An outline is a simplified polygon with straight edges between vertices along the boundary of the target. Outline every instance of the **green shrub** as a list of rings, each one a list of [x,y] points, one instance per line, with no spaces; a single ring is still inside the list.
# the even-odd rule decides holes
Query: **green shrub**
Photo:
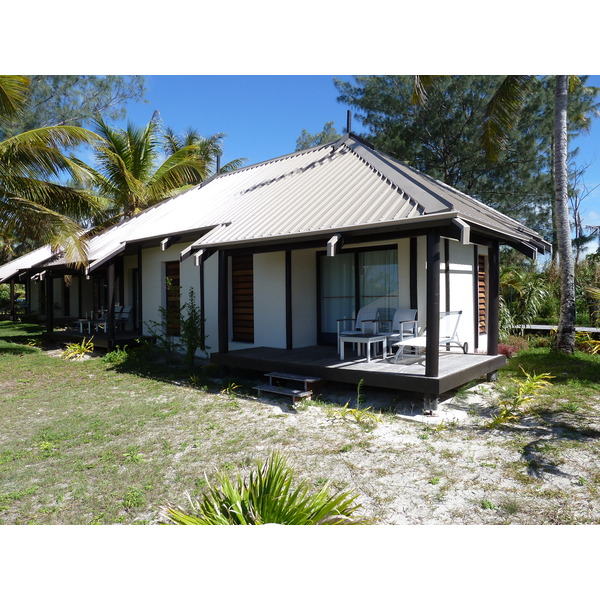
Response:
[[[294,525],[313,524],[351,524],[368,523],[367,519],[354,515],[361,506],[353,504],[357,496],[346,491],[331,493],[327,484],[317,492],[310,494],[308,482],[302,481],[293,487],[294,472],[286,463],[286,459],[274,452],[264,464],[258,463],[256,467],[245,480],[239,474],[233,482],[226,473],[220,472],[217,476],[220,487],[208,483],[208,489],[201,500],[195,501],[189,498],[191,511],[187,512],[180,507],[170,506],[166,508],[166,516],[172,523],[184,525],[257,525],[271,523]]]
[[[122,347],[124,348],[116,347],[114,351],[109,352],[101,358],[102,362],[113,365],[118,365],[123,363],[127,360],[129,356],[127,350],[127,346]]]

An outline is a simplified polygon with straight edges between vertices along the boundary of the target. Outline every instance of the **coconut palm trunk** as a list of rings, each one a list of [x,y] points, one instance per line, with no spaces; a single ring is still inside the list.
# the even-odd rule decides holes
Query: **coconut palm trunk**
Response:
[[[556,344],[557,350],[573,354],[575,338],[575,284],[573,255],[571,243],[568,197],[567,148],[567,113],[569,77],[564,75],[560,75],[555,77],[556,81],[554,123],[554,135],[555,139],[554,158],[555,198],[555,225],[557,236],[559,259],[559,266],[561,281],[561,303]]]

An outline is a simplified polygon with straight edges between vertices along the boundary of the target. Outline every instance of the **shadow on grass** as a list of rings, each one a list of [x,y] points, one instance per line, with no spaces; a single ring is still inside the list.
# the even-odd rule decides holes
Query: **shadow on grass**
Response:
[[[13,343],[4,344],[0,340],[0,355],[5,354],[16,355],[21,356],[27,354],[33,354],[39,351],[37,348],[21,344]]]

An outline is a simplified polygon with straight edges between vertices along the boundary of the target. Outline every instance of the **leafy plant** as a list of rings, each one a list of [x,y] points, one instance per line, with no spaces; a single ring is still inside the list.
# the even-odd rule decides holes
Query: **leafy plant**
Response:
[[[124,348],[117,347],[112,351],[107,353],[106,355],[101,358],[102,362],[107,364],[118,365],[124,363],[128,359],[129,355],[127,350],[127,346],[122,347]]]
[[[237,395],[237,391],[240,387],[240,385],[236,383],[231,381],[232,382],[228,382],[227,386],[221,390],[221,394],[224,394],[230,397],[236,397]]]
[[[590,334],[586,332],[577,332],[575,338],[575,345],[576,349],[589,354],[600,354],[600,340],[593,339]]]
[[[522,417],[526,410],[527,405],[537,397],[543,390],[552,385],[549,379],[555,378],[548,373],[538,374],[528,374],[521,366],[520,368],[525,376],[525,380],[510,379],[516,384],[516,388],[513,393],[507,393],[505,397],[500,400],[496,413],[486,425],[489,428],[494,428],[511,421],[518,421]]]
[[[145,501],[144,495],[142,491],[136,488],[131,487],[127,491],[124,496],[123,501],[123,506],[126,510],[143,506]]]
[[[84,338],[81,342],[77,342],[69,343],[66,348],[61,355],[61,357],[67,360],[77,359],[81,359],[87,354],[92,353],[94,350],[93,337],[88,340]]]
[[[199,349],[206,354],[206,352],[209,348],[206,344],[206,339],[204,323],[205,321],[197,304],[194,290],[190,286],[188,296],[188,301],[182,306],[182,313],[185,313],[181,320],[181,327],[180,340],[182,345],[185,350],[185,362],[188,369],[192,369],[196,350]]]
[[[220,486],[208,484],[208,489],[201,500],[192,500],[189,496],[190,512],[175,506],[167,506],[165,515],[172,523],[184,525],[258,525],[268,523],[275,523],[292,525],[313,524],[351,524],[368,523],[368,520],[355,514],[361,506],[353,504],[357,496],[343,490],[338,493],[331,493],[327,484],[318,491],[310,494],[308,482],[302,481],[294,486],[294,471],[287,464],[285,459],[277,453],[273,453],[264,464],[257,463],[256,468],[244,479],[239,474],[233,482],[225,472],[219,472],[217,476]]]

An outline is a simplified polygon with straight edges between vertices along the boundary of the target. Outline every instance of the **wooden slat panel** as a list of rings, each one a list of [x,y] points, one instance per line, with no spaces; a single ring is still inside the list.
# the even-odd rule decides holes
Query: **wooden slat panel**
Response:
[[[167,335],[172,336],[180,336],[180,318],[181,314],[180,297],[180,264],[178,260],[165,263],[166,276],[171,285],[166,288],[167,331]]]
[[[487,332],[487,300],[486,277],[486,261],[485,256],[478,256],[478,303],[479,325],[479,331],[482,335]]]
[[[254,343],[254,316],[253,255],[241,256],[232,256],[232,292],[233,340],[250,343]]]

